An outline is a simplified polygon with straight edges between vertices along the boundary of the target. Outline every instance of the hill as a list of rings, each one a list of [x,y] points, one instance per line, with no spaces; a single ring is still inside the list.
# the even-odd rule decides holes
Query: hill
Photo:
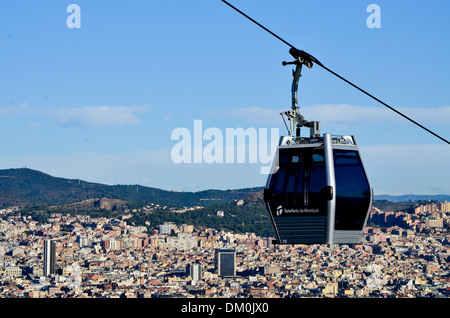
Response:
[[[208,190],[197,192],[186,192],[168,191],[156,188],[137,185],[108,185],[90,182],[77,179],[69,179],[51,176],[42,172],[25,168],[0,170],[0,208],[10,206],[17,206],[28,207],[30,211],[53,211],[97,213],[104,215],[111,213],[120,214],[128,208],[132,209],[142,207],[149,203],[176,208],[200,206],[205,208],[191,210],[184,213],[174,213],[169,210],[157,210],[151,213],[135,213],[130,221],[136,224],[150,224],[154,226],[167,222],[184,223],[240,232],[252,232],[262,236],[271,235],[272,229],[263,199],[263,187],[228,190]],[[450,200],[450,196],[420,196],[416,195],[400,196],[384,196],[376,196],[373,205],[383,211],[411,211],[419,204],[420,200]],[[245,200],[243,205],[237,205],[236,201],[241,199]],[[38,213],[33,215],[40,218],[46,216]],[[218,211],[223,212],[220,217]]]
[[[131,202],[150,202],[157,204],[179,207],[186,206],[206,206],[223,203],[243,198],[253,193],[261,190],[261,188],[251,188],[232,190],[208,190],[197,192],[183,192],[169,191],[138,185],[108,185],[89,182],[77,179],[69,179],[51,176],[42,172],[26,168],[8,169],[0,170],[0,207],[15,206],[54,205],[65,205],[92,199],[106,198],[115,199]]]
[[[138,185],[109,185],[94,183],[76,179],[69,179],[51,176],[42,172],[25,168],[0,170],[0,207],[13,206],[27,207],[26,212],[35,217],[45,221],[46,217],[42,212],[71,212],[90,213],[113,216],[119,214],[129,208],[141,207],[150,202],[156,205],[174,207],[186,207],[201,206],[205,208],[181,213],[174,213],[167,209],[156,210],[151,213],[133,213],[133,217],[128,221],[138,225],[150,224],[154,227],[165,222],[171,222],[205,226],[220,229],[224,229],[236,232],[252,232],[264,236],[269,235],[272,231],[269,218],[262,200],[262,188],[251,188],[228,190],[208,190],[197,192],[183,192],[169,191]],[[236,200],[245,199],[245,205],[237,205]],[[224,211],[224,217],[218,216],[217,211]]]
[[[384,194],[386,195],[375,195],[375,200],[384,200],[392,202],[406,202],[425,201],[427,200],[443,202],[446,201],[450,201],[450,195],[446,195],[442,194],[438,195],[417,195],[411,194],[394,196],[392,195],[388,195]]]

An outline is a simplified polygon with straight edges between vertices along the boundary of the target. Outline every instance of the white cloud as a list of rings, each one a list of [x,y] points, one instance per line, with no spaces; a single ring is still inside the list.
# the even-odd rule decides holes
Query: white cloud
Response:
[[[64,127],[96,128],[101,127],[121,127],[129,125],[135,125],[139,123],[139,120],[135,113],[148,111],[148,106],[84,106],[86,107],[74,108],[60,108],[48,111],[47,115],[55,116],[59,124]]]
[[[310,120],[317,120],[329,125],[334,125],[365,124],[395,120],[395,115],[379,107],[367,107],[342,104],[327,104],[325,105],[314,105],[303,108],[303,115]]]
[[[124,106],[109,106],[105,105],[101,106],[67,107],[49,109],[47,108],[41,109],[29,107],[28,103],[22,103],[18,105],[6,107],[0,107],[0,117],[21,116],[32,115],[35,120],[26,126],[33,129],[42,127],[42,123],[36,121],[40,117],[51,117],[56,118],[58,124],[63,127],[95,128],[102,127],[121,127],[129,125],[135,125],[139,123],[139,119],[136,113],[142,113],[147,111],[151,108],[146,105]]]
[[[390,122],[401,123],[411,123],[403,117],[391,110],[383,106],[359,106],[343,104],[329,104],[325,105],[313,105],[302,109],[306,118],[316,118],[320,121],[326,122],[330,124],[357,124],[364,125]],[[448,124],[450,121],[450,106],[445,107],[431,108],[413,108],[399,107],[395,109],[413,120],[422,124]]]
[[[308,106],[300,106],[300,112],[307,120],[314,121],[320,121],[323,126],[341,127],[352,125],[360,125],[390,123],[410,123],[406,119],[383,106],[362,106],[342,104],[317,104]],[[399,107],[395,109],[419,123],[431,125],[448,125],[450,122],[450,106],[445,106],[436,108],[413,108]],[[281,119],[279,113],[289,109],[267,109],[255,106],[250,107],[229,109],[224,111],[226,115],[235,117],[241,119],[245,119],[250,123],[269,124]]]
[[[31,113],[35,113],[29,107],[27,103],[21,103],[21,104],[14,106],[4,107],[0,107],[0,116],[20,115]]]

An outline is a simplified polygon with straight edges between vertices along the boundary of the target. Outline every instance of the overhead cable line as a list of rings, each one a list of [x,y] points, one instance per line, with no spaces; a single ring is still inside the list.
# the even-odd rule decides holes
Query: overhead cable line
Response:
[[[306,52],[298,49],[288,42],[264,26],[225,0],[220,0],[236,11],[281,41],[287,45],[291,48],[290,53],[297,58],[300,57],[309,61],[314,62],[318,65],[324,69],[347,83],[360,91],[383,105],[411,122],[421,128],[450,145],[450,142],[427,128],[417,122],[384,102],[374,96],[358,86],[328,68],[319,61],[314,57]]]

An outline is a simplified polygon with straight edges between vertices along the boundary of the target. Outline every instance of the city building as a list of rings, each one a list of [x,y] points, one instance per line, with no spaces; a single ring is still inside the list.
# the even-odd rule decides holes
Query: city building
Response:
[[[195,264],[191,264],[187,265],[186,270],[186,274],[191,277],[193,283],[194,283],[202,279],[203,275],[203,270],[204,270],[202,265],[197,263],[193,263]]]
[[[36,222],[18,213],[8,212],[0,223],[0,297],[67,298],[125,298],[192,297],[246,297],[282,298],[307,297],[406,297],[449,298],[450,249],[448,212],[435,211],[430,206],[429,212],[411,213],[374,210],[371,217],[371,225],[365,228],[363,245],[271,245],[271,237],[260,237],[252,233],[233,233],[212,228],[170,225],[171,232],[169,236],[159,233],[157,224],[153,225],[154,233],[148,234],[139,226],[104,217],[86,219],[85,215],[54,213],[50,222]],[[66,224],[74,224],[73,231],[67,231]]]
[[[87,235],[80,235],[79,237],[78,235],[77,241],[79,242],[79,246],[82,248],[84,247],[88,247],[90,245],[90,241]]]
[[[43,273],[46,278],[50,275],[55,274],[56,266],[56,245],[54,241],[50,240],[45,240],[44,243],[44,271]]]
[[[174,224],[170,222],[165,222],[165,223],[160,225],[159,228],[159,234],[164,235],[170,235],[172,231],[173,227],[174,229]]]
[[[236,276],[236,249],[217,249],[215,255],[215,261],[216,271],[219,276],[224,277],[232,277]]]

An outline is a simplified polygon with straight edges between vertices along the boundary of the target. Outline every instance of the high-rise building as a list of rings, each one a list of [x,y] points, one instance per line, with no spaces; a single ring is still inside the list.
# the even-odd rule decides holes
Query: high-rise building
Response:
[[[90,241],[88,236],[86,235],[79,235],[77,239],[77,240],[79,243],[80,248],[87,247],[90,245]]]
[[[166,222],[163,224],[159,225],[159,233],[162,235],[170,235],[172,231],[173,227],[174,229],[174,224],[170,222]]]
[[[217,249],[215,255],[215,260],[216,270],[219,276],[226,277],[232,277],[236,276],[236,251],[233,249]]]
[[[194,228],[193,225],[191,225],[183,224],[181,227],[181,232],[186,233],[192,233]]]
[[[192,282],[195,282],[202,279],[203,273],[203,267],[202,265],[197,263],[192,263],[194,264],[189,264],[186,268],[186,274],[192,278]]]
[[[44,243],[44,271],[43,273],[45,277],[47,277],[52,274],[55,274],[56,266],[56,243],[51,240],[45,240]]]
[[[107,251],[112,250],[121,250],[123,247],[123,243],[121,239],[111,238],[106,239],[102,240],[101,245],[103,249],[103,250]]]
[[[446,202],[441,202],[440,205],[440,211],[443,212],[450,212],[450,202],[444,201]]]

